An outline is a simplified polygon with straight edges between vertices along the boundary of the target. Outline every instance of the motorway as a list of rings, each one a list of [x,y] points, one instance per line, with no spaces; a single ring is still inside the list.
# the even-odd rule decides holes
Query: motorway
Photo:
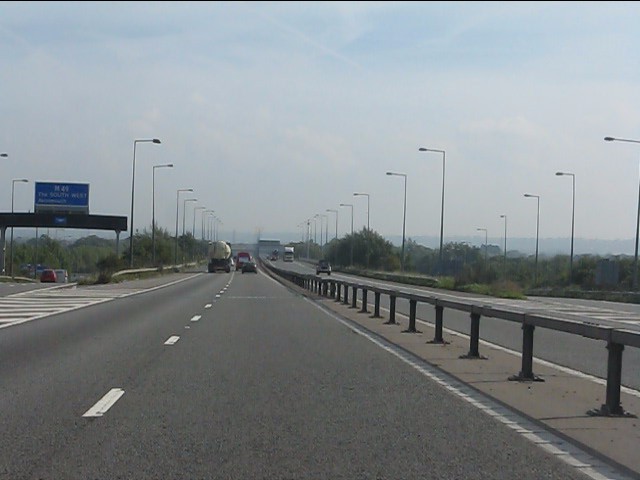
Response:
[[[625,476],[593,477],[553,455],[424,375],[417,361],[406,362],[314,303],[260,272],[256,274],[190,272],[111,285],[28,289],[9,295],[11,286],[3,286],[0,307],[0,416],[4,432],[0,439],[0,479],[7,479],[349,479],[541,479],[630,478]]]
[[[459,292],[451,292],[423,287],[407,285],[333,272],[332,278],[426,295],[432,293],[449,299],[472,298],[478,299],[479,304],[511,306],[530,311],[547,312],[571,319],[640,332],[640,305],[620,303],[558,298],[532,297],[526,300],[501,299]],[[546,361],[600,378],[606,378],[607,356],[606,343],[571,334],[539,328],[535,331],[534,354],[538,361]],[[480,339],[516,352],[522,352],[522,339],[521,326],[516,323],[494,318],[481,317]],[[636,348],[626,348],[623,355],[622,384],[628,388],[640,391],[640,351]],[[467,335],[470,328],[469,314],[451,309],[444,309],[444,328]],[[278,261],[273,266],[301,273],[315,274],[314,266],[304,262],[287,263]],[[434,306],[418,303],[417,318],[431,323],[435,321]],[[409,309],[408,300],[397,299],[396,312],[408,315]],[[388,299],[384,294],[381,298],[381,308],[388,309]]]

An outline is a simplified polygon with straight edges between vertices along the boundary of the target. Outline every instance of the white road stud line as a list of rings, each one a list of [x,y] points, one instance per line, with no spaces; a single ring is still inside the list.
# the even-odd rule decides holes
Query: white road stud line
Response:
[[[534,443],[564,463],[574,468],[593,480],[630,480],[629,477],[619,472],[583,451],[578,447],[545,430],[541,431],[532,438],[529,433],[540,428],[525,417],[514,412],[504,415],[500,414],[505,410],[501,405],[482,394],[471,389],[467,385],[448,374],[433,367],[427,362],[417,360],[414,356],[387,340],[372,333],[353,321],[344,319],[325,306],[320,305],[309,299],[304,299],[354,332],[360,335],[393,355],[425,376],[436,382],[461,399],[468,402],[515,431],[521,432],[522,437]]]
[[[164,343],[164,345],[173,345],[181,338],[178,336],[174,336],[176,335],[169,337]]]
[[[84,413],[82,417],[101,417],[118,401],[121,396],[125,393],[123,389],[117,388],[113,388],[106,394],[91,408]]]
[[[207,309],[211,308],[212,306],[212,304],[206,304],[204,308]]]
[[[195,322],[199,321],[201,319],[201,315],[196,315],[192,317],[190,321]]]

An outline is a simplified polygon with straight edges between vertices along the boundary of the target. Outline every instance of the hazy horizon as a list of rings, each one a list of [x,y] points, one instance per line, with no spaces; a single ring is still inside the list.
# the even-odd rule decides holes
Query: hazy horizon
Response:
[[[406,217],[406,237],[438,237],[441,228],[442,190],[444,182],[444,237],[473,239],[479,228],[486,228],[497,245],[507,217],[509,238],[535,238],[537,217],[542,249],[546,238],[569,237],[575,210],[575,238],[612,239],[634,238],[637,218],[639,145],[603,141],[605,136],[633,139],[640,121],[640,73],[637,68],[639,2],[111,2],[0,2],[0,145],[1,211],[33,211],[35,182],[88,183],[90,213],[130,217],[132,189],[135,195],[133,230],[149,228],[154,213],[157,225],[174,233],[175,222],[200,225],[202,215],[219,224],[222,232],[295,232],[316,218],[333,230],[337,220],[339,236],[368,224],[385,235],[400,235]]]

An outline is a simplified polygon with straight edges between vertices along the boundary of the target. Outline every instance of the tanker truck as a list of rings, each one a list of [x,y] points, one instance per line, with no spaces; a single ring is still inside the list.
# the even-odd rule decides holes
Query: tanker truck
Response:
[[[229,243],[224,241],[209,242],[208,261],[208,272],[213,273],[222,270],[228,273],[231,271],[231,247]]]

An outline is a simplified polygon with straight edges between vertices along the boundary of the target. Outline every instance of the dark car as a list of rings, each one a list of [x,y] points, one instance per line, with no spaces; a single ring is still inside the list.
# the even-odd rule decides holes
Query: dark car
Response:
[[[43,283],[56,283],[57,281],[57,276],[55,270],[51,269],[44,269],[41,274],[40,277],[40,282]]]
[[[257,265],[255,261],[251,260],[244,262],[241,269],[242,273],[248,272],[252,272],[257,273]]]
[[[319,261],[316,267],[316,275],[318,275],[321,273],[325,273],[329,275],[331,275],[331,267],[330,263],[326,260],[319,260]]]

